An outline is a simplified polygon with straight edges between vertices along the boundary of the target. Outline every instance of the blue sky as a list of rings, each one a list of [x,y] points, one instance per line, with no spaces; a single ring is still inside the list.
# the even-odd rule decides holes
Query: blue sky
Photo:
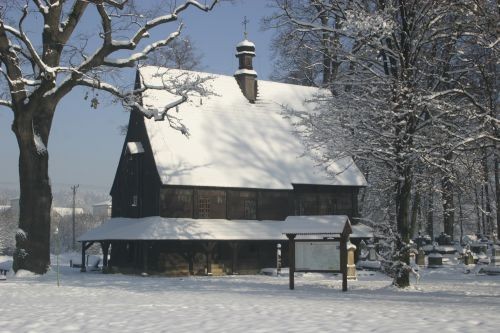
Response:
[[[127,124],[128,114],[118,105],[112,105],[111,98],[102,100],[98,110],[91,109],[89,101],[84,99],[84,89],[76,89],[61,102],[56,112],[48,148],[49,152],[50,174],[52,184],[58,187],[63,187],[78,183],[83,188],[109,191],[111,186],[125,136],[120,135],[119,126]],[[197,49],[203,54],[203,70],[207,72],[232,75],[237,68],[237,60],[235,56],[235,45],[243,39],[243,29],[242,22],[245,15],[249,19],[248,30],[249,39],[255,43],[257,56],[254,61],[254,67],[258,73],[260,79],[268,79],[272,69],[270,45],[273,32],[260,30],[260,19],[269,13],[269,0],[239,0],[232,3],[220,3],[213,12],[205,13],[195,10],[190,10],[181,16],[185,26],[183,33],[189,35]],[[16,188],[18,183],[18,147],[10,127],[13,119],[11,111],[0,107],[0,187]],[[133,80],[133,75],[130,71],[123,76],[127,80]],[[165,27],[170,31],[177,28],[175,23]],[[90,26],[95,23],[86,21],[86,25]]]

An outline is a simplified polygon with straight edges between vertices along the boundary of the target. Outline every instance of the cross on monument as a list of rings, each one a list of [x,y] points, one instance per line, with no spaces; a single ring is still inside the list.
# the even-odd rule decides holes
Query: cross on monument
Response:
[[[251,22],[246,18],[248,17],[244,16],[244,19],[242,23],[244,26],[244,36],[246,40],[248,35],[247,30],[247,23]]]

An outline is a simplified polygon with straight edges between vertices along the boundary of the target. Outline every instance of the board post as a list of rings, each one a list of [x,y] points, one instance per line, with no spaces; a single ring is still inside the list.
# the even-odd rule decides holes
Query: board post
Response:
[[[289,289],[292,290],[294,289],[294,282],[295,262],[295,240],[296,234],[286,234],[287,237],[289,241]]]

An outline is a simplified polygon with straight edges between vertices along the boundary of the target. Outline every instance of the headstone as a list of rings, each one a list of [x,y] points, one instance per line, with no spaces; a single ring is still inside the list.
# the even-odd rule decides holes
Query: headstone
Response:
[[[448,235],[443,232],[438,236],[437,241],[439,245],[452,245],[451,236]]]
[[[428,267],[430,268],[434,268],[441,267],[442,265],[443,256],[438,252],[436,246],[434,246],[433,251],[429,254],[428,259]]]
[[[418,237],[415,240],[415,242],[417,246],[417,248],[420,248],[430,243],[430,237],[428,236],[424,236],[419,233]]]
[[[472,252],[478,254],[482,253],[486,253],[487,248],[487,244],[478,242],[477,242],[470,245],[470,248]]]
[[[371,245],[368,245],[369,252],[368,256],[368,260],[370,261],[374,261],[378,260],[377,255],[375,248],[373,244],[369,244]]]
[[[490,265],[493,266],[500,266],[500,248],[494,245],[493,246],[491,252],[491,258]]]
[[[416,257],[416,264],[419,266],[425,266],[425,251],[422,249],[420,249],[417,254]]]
[[[359,260],[366,260],[368,256],[369,253],[367,243],[363,240],[362,239],[359,245]]]
[[[466,265],[470,265],[474,264],[474,259],[472,253],[469,251],[465,253],[464,260],[464,264]]]

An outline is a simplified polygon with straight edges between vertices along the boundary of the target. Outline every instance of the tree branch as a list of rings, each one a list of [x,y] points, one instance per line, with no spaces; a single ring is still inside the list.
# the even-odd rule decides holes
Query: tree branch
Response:
[[[137,61],[143,59],[147,58],[147,55],[157,49],[167,45],[174,39],[179,35],[182,29],[182,23],[178,29],[178,30],[170,34],[168,38],[151,44],[145,47],[142,52],[136,53],[132,55],[128,58],[116,59],[105,58],[103,64],[104,65],[112,67],[133,67]]]
[[[208,11],[212,10],[219,0],[213,0],[209,6],[201,5],[198,1],[188,0],[184,4],[177,7],[172,14],[158,17],[146,23],[146,25],[139,29],[131,40],[123,42],[114,42],[110,33],[109,39],[105,39],[100,48],[73,71],[72,77],[64,81],[53,93],[56,100],[60,99],[71,90],[74,86],[78,85],[78,81],[86,73],[95,68],[103,65],[118,68],[131,66],[151,52],[161,47],[166,45],[178,35],[182,24],[177,31],[171,34],[167,39],[152,43],[145,47],[142,52],[137,53],[128,58],[115,60],[108,57],[111,54],[120,50],[135,50],[139,41],[147,35],[149,30],[153,28],[166,23],[175,21],[178,19],[177,15],[181,12],[192,6],[204,11]],[[101,19],[106,21],[110,18],[105,11],[100,11]],[[88,0],[93,3],[97,3],[97,0]],[[103,26],[106,32],[104,24],[108,24],[103,21]],[[119,4],[126,4],[125,0]]]
[[[0,99],[0,106],[4,106],[12,109],[12,103],[9,101]]]
[[[157,26],[167,23],[175,21],[178,19],[178,15],[185,10],[190,6],[194,6],[201,10],[207,12],[213,9],[214,5],[220,0],[214,0],[210,6],[202,5],[197,1],[192,0],[188,0],[183,4],[174,9],[173,13],[166,15],[157,17],[147,22],[145,26],[141,27],[130,41],[128,45],[128,48],[135,48],[138,43],[145,37],[150,30]],[[126,49],[127,47],[123,47],[121,48]]]
[[[62,32],[60,32],[60,41],[62,44],[66,44],[73,32],[81,18],[85,10],[88,5],[88,1],[75,1],[68,17],[62,24]]]
[[[8,83],[10,87],[12,97],[14,103],[15,101],[20,102],[26,98],[26,92],[24,89],[24,84],[22,80],[22,72],[19,66],[19,59],[16,53],[11,47],[11,43],[9,39],[6,34],[5,26],[3,20],[0,20],[0,61],[4,63],[7,71]]]
[[[48,7],[44,5],[43,4],[40,0],[33,0],[33,2],[36,6],[41,14],[45,17],[48,13]]]

